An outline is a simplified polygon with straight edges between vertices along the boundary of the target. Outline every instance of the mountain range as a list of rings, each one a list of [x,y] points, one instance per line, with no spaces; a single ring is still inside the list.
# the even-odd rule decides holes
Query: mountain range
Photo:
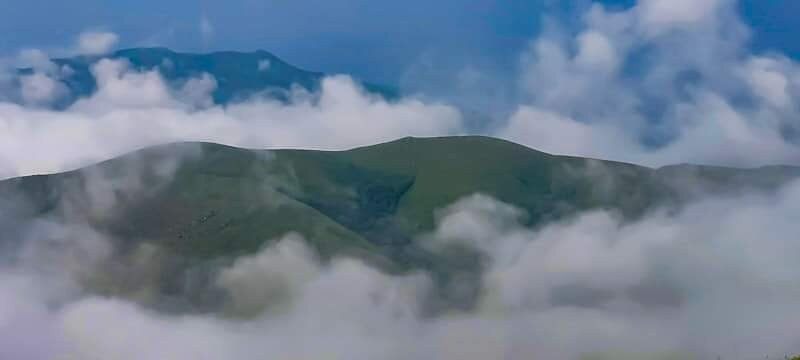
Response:
[[[194,307],[211,301],[205,285],[191,285],[184,279],[202,263],[229,261],[237,256],[251,253],[292,231],[301,235],[323,256],[359,256],[390,272],[401,273],[416,269],[428,269],[444,285],[457,273],[462,275],[477,272],[481,261],[464,249],[446,255],[431,252],[417,240],[435,228],[437,211],[468,195],[484,194],[522,209],[527,215],[523,224],[533,228],[547,221],[563,219],[584,210],[601,209],[617,212],[625,220],[634,220],[651,211],[677,209],[698,194],[734,195],[747,191],[768,192],[800,176],[799,167],[777,166],[747,169],[686,165],[678,165],[655,169],[618,162],[552,155],[499,139],[477,136],[428,138],[405,138],[382,144],[343,151],[277,150],[244,149],[209,143],[178,143],[148,148],[81,169],[63,173],[20,177],[0,182],[0,195],[4,200],[4,246],[16,246],[31,222],[46,220],[59,224],[82,223],[112,238],[122,263],[145,245],[162,258],[157,277],[158,298],[185,299],[187,293]],[[96,285],[100,292],[134,292],[135,282],[116,280],[102,283],[115,284],[114,289]]]
[[[224,51],[201,54],[176,52],[166,48],[154,47],[125,49],[102,55],[84,55],[50,59],[54,64],[63,69],[68,69],[59,80],[69,91],[68,96],[57,103],[56,107],[63,108],[69,105],[78,98],[90,95],[98,88],[91,70],[92,66],[102,59],[125,61],[136,71],[158,71],[169,85],[181,85],[188,79],[206,74],[211,75],[216,81],[217,85],[211,94],[214,104],[221,105],[244,100],[256,94],[260,94],[281,100],[287,100],[286,92],[294,86],[299,87],[311,92],[317,90],[323,77],[330,74],[304,70],[289,64],[271,53],[262,50],[251,52]],[[365,91],[391,99],[398,96],[398,91],[389,86],[360,82]],[[19,76],[33,73],[32,67],[18,70]]]

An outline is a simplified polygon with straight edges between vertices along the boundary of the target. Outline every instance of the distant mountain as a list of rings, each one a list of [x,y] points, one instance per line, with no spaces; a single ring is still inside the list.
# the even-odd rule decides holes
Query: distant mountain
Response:
[[[182,53],[159,47],[152,48],[136,48],[121,50],[106,55],[94,56],[83,56],[52,59],[59,67],[68,66],[72,72],[62,80],[72,95],[60,105],[67,105],[78,97],[90,95],[97,87],[89,68],[101,59],[105,58],[128,61],[134,69],[142,71],[159,70],[168,83],[178,83],[205,73],[214,76],[218,86],[211,95],[216,104],[227,104],[233,101],[244,99],[253,94],[272,90],[287,90],[294,85],[302,87],[310,91],[318,89],[321,80],[326,74],[319,72],[307,71],[291,65],[271,53],[261,50],[253,52],[240,52],[228,51],[203,54]],[[364,88],[368,91],[389,98],[398,96],[395,90],[387,86],[363,83]],[[278,92],[273,92],[271,96],[280,98],[286,96]],[[21,69],[21,74],[30,73],[32,69]]]
[[[79,170],[64,173],[23,177],[0,182],[0,198],[11,207],[1,211],[5,245],[11,244],[31,221],[44,218],[62,222],[78,218],[114,238],[122,254],[146,243],[173,258],[163,269],[162,293],[190,293],[181,277],[199,261],[227,259],[256,251],[268,241],[291,231],[300,232],[324,257],[336,254],[358,254],[393,272],[425,267],[446,283],[449,273],[467,271],[478,263],[463,254],[447,258],[431,254],[415,240],[434,226],[434,212],[469,194],[483,193],[528,211],[527,225],[532,226],[590,209],[618,210],[626,219],[634,219],[657,207],[678,207],[702,189],[703,193],[734,194],[747,190],[770,191],[800,176],[799,167],[768,167],[756,169],[739,169],[685,165],[654,169],[624,163],[551,155],[495,138],[469,136],[433,138],[405,138],[392,142],[345,151],[251,150],[207,143],[182,143],[149,148]]]

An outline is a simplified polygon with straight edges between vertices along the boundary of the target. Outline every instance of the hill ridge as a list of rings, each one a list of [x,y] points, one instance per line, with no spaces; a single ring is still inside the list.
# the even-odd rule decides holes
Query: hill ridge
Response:
[[[67,223],[78,219],[117,242],[117,248],[133,250],[144,244],[157,249],[173,264],[164,269],[162,290],[170,293],[195,262],[213,259],[222,261],[253,252],[291,232],[297,232],[324,257],[354,253],[394,272],[423,268],[446,278],[451,271],[463,271],[463,252],[451,259],[431,252],[418,241],[435,228],[437,212],[465,197],[480,193],[517,207],[527,214],[523,225],[533,227],[589,210],[610,210],[631,221],[659,208],[676,208],[696,198],[698,192],[720,196],[737,195],[747,191],[769,192],[800,177],[800,167],[778,167],[762,169],[700,168],[704,171],[688,172],[652,169],[628,164],[552,155],[504,140],[479,136],[408,138],[340,151],[324,151],[285,149],[247,149],[207,142],[179,142],[149,147],[79,169],[61,173],[20,177],[0,181],[0,206],[4,209],[5,233],[0,235],[0,248],[19,240],[14,236],[36,219]]]

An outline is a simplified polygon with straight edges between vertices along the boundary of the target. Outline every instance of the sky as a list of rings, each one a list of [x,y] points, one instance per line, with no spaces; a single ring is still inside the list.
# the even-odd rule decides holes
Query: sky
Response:
[[[267,1],[245,0],[218,1],[202,0],[159,1],[155,0],[127,1],[78,0],[66,2],[42,0],[0,0],[0,38],[0,55],[7,55],[25,47],[57,48],[70,42],[88,28],[113,32],[119,35],[118,47],[166,46],[176,50],[198,52],[217,50],[268,50],[292,63],[313,70],[350,74],[363,79],[392,84],[402,83],[419,63],[433,62],[436,66],[447,68],[470,65],[506,74],[516,64],[519,54],[541,29],[542,14],[568,19],[576,18],[589,1],[519,0],[502,1],[490,0],[462,1],[455,0],[394,2],[359,0],[330,1],[318,0],[275,0]],[[800,43],[793,41],[792,34],[800,33],[800,22],[794,21],[800,10],[800,3],[789,0],[741,0],[738,6],[744,20],[753,30],[752,47],[758,51],[777,50],[794,57],[800,56]],[[601,0],[606,5],[623,8],[632,5],[632,0]]]
[[[18,79],[0,74],[0,156],[0,177],[65,170],[154,144],[178,141],[210,141],[257,148],[292,147],[335,150],[378,143],[408,136],[473,134],[495,136],[550,153],[630,162],[653,167],[682,163],[753,167],[778,164],[800,165],[800,66],[783,31],[793,26],[791,20],[772,20],[771,13],[791,14],[793,5],[732,0],[651,0],[599,2],[470,2],[466,5],[447,0],[423,7],[379,4],[375,2],[316,3],[300,9],[294,2],[254,3],[165,4],[85,6],[54,4],[46,7],[34,0],[10,8],[15,19],[0,26],[37,14],[62,13],[61,20],[44,25],[49,15],[43,15],[12,29],[23,36],[4,38],[19,45],[7,46],[6,65],[24,59],[35,71]],[[257,96],[224,106],[213,106],[206,97],[218,84],[211,75],[169,84],[157,71],[139,71],[117,61],[101,61],[90,69],[99,86],[95,93],[58,112],[48,106],[66,97],[62,79],[71,71],[48,62],[47,57],[95,53],[137,45],[159,45],[189,51],[268,48],[296,64],[334,72],[352,69],[351,74],[326,77],[317,94],[291,93],[289,103],[279,104]],[[404,90],[401,98],[389,102],[364,93],[353,78],[391,78]],[[143,28],[142,21],[159,22]],[[770,41],[786,48],[771,48]]]

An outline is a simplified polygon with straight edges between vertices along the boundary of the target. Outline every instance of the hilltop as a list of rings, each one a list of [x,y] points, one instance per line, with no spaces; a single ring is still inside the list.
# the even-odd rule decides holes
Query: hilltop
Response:
[[[9,235],[21,232],[26,223],[43,218],[65,222],[78,218],[115,239],[122,255],[147,243],[170,261],[162,269],[161,291],[182,293],[188,290],[175,288],[183,273],[201,261],[220,261],[255,252],[269,241],[297,231],[324,257],[339,255],[361,256],[394,273],[422,267],[446,279],[449,273],[473,269],[477,260],[463,253],[446,258],[428,252],[416,239],[434,228],[436,212],[465,196],[482,193],[526,211],[525,225],[533,227],[550,220],[563,218],[584,210],[603,209],[615,211],[627,219],[634,219],[654,209],[678,207],[701,191],[707,194],[738,194],[746,190],[770,191],[800,176],[800,167],[741,169],[684,165],[655,169],[625,163],[552,155],[503,140],[477,136],[430,138],[409,138],[343,151],[277,150],[253,150],[208,143],[178,143],[145,149],[88,167],[66,173],[21,177],[0,182],[0,194],[12,210],[4,212]]]

